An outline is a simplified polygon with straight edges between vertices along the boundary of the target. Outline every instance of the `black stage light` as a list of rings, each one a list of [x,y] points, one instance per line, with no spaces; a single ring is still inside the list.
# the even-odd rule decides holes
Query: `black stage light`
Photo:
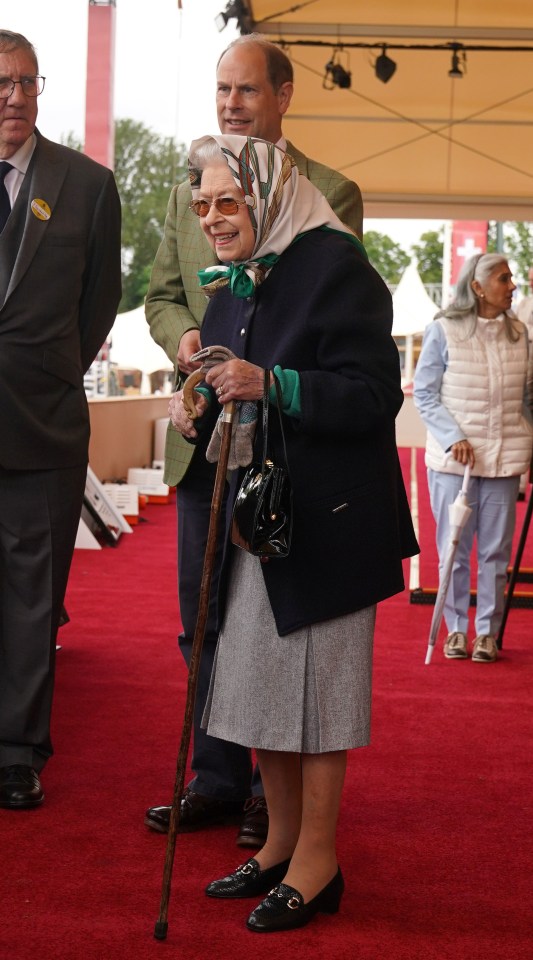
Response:
[[[323,84],[324,88],[331,90],[335,86],[348,90],[351,86],[351,72],[347,71],[342,65],[333,58],[325,65],[325,74]]]
[[[219,32],[225,29],[229,20],[232,18],[237,17],[242,11],[242,3],[240,3],[236,0],[236,2],[229,2],[226,7],[225,11],[219,13],[215,18],[215,23]]]
[[[456,50],[452,54],[452,64],[451,68],[448,72],[448,76],[451,78],[462,78],[466,69],[465,65],[466,63],[466,55],[463,51],[461,61],[462,59],[463,69],[461,68],[460,61],[460,55]]]
[[[376,77],[384,83],[387,83],[391,78],[395,72],[397,66],[395,62],[387,55],[386,51],[387,47],[384,44],[381,55],[376,59],[375,68]]]

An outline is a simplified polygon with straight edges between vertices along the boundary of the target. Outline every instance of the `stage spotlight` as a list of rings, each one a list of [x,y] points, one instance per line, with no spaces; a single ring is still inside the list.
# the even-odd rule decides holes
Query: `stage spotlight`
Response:
[[[242,11],[242,3],[238,0],[230,1],[226,7],[225,11],[219,13],[215,18],[215,23],[219,32],[223,31],[227,25],[228,21],[232,18],[237,18]]]
[[[376,59],[375,68],[376,77],[384,83],[387,83],[395,73],[397,65],[386,53],[387,46],[384,44],[381,55]]]
[[[351,72],[344,68],[338,59],[339,50],[334,50],[331,59],[325,64],[325,75],[323,81],[323,88],[330,90],[335,86],[348,90],[351,86]]]
[[[460,53],[455,50],[452,54],[452,63],[451,68],[448,72],[448,76],[451,78],[462,78],[466,70],[466,54],[464,51]]]

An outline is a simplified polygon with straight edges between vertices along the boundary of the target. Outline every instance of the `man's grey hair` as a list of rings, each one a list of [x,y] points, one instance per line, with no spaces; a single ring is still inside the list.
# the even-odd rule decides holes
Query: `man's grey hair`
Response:
[[[16,50],[22,50],[28,53],[34,61],[36,73],[39,71],[37,54],[35,48],[26,37],[21,34],[6,30],[0,30],[0,53],[7,53]]]

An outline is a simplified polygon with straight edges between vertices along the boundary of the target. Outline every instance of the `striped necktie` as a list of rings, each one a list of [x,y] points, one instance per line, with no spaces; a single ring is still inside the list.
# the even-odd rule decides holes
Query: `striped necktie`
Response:
[[[11,206],[8,193],[5,184],[4,179],[7,174],[14,167],[6,161],[0,161],[0,233],[2,232],[9,216],[11,211]]]

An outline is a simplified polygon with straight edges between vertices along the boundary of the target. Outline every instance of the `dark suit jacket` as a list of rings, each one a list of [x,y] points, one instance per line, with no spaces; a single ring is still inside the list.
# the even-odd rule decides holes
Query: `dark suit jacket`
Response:
[[[395,438],[395,419],[403,401],[397,348],[391,336],[392,312],[391,295],[380,277],[347,238],[315,229],[286,250],[251,300],[238,299],[222,288],[209,303],[202,329],[202,343],[226,345],[238,356],[271,370],[275,365],[299,371],[301,391],[301,418],[283,417],[294,500],[293,543],[289,557],[261,564],[266,585],[280,636],[312,622],[337,617],[375,603],[403,589],[402,558],[418,551],[400,471]],[[269,450],[275,463],[284,462],[277,415],[270,415]],[[260,462],[262,439],[260,425],[255,437],[255,458]],[[210,416],[221,411],[213,393]]]
[[[121,291],[120,270],[120,203],[112,172],[82,154],[52,142],[37,134],[38,142],[10,218],[0,238],[0,465],[14,469],[41,469],[76,466],[87,460],[89,432],[88,408],[82,376],[98,352],[114,321]],[[51,212],[49,219],[41,219],[32,211],[32,200],[45,201]]]

